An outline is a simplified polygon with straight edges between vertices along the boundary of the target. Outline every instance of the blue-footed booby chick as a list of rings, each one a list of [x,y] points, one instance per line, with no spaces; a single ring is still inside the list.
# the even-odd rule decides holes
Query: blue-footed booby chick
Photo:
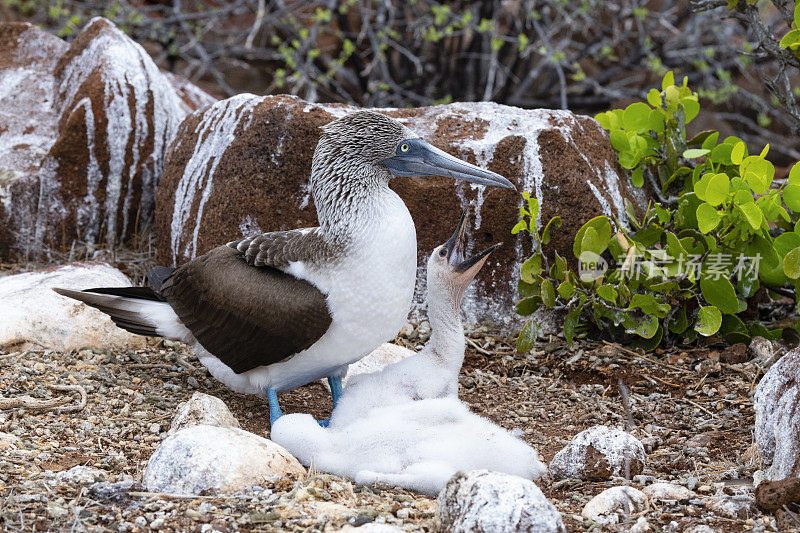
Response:
[[[432,334],[422,349],[416,354],[387,366],[379,372],[357,375],[348,379],[346,390],[333,413],[332,422],[339,418],[350,420],[358,417],[358,413],[368,411],[371,407],[390,404],[410,399],[458,397],[458,378],[463,361],[466,346],[460,308],[464,293],[490,255],[500,244],[495,245],[471,257],[466,257],[466,213],[463,213],[452,238],[432,251],[427,264],[427,312]],[[383,391],[380,395],[374,391]]]
[[[292,414],[279,419],[272,429],[270,438],[285,448],[302,462],[324,472],[353,477],[358,484],[383,482],[436,495],[457,470],[489,469],[536,480],[547,470],[535,450],[508,431],[473,413],[458,398],[458,377],[464,358],[465,342],[460,313],[460,304],[465,290],[496,246],[466,259],[464,255],[464,237],[465,221],[464,216],[452,238],[432,252],[427,264],[428,316],[431,326],[431,337],[420,352],[371,374],[359,374],[349,379],[327,429],[320,428],[310,415]]]
[[[341,391],[341,379],[348,366],[396,335],[405,323],[414,290],[417,263],[415,226],[404,203],[388,186],[393,177],[442,175],[479,184],[515,188],[506,178],[460,160],[430,145],[396,120],[365,109],[326,124],[313,156],[310,184],[320,227],[267,233],[222,245],[176,268],[158,267],[148,274],[152,287],[100,288],[79,291],[56,289],[60,294],[80,300],[107,313],[118,326],[135,333],[170,338],[188,343],[213,376],[235,391],[268,396],[271,423],[282,415],[276,394],[328,376],[335,407]]]

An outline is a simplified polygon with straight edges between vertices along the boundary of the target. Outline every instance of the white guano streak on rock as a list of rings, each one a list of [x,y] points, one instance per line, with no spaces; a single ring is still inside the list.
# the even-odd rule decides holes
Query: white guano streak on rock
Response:
[[[106,238],[109,243],[116,242],[118,213],[124,181],[128,192],[123,205],[123,233],[131,218],[130,207],[132,203],[133,179],[140,166],[139,144],[144,145],[149,135],[153,137],[153,156],[155,174],[160,175],[166,145],[173,137],[179,123],[185,113],[173,88],[160,72],[144,49],[115,27],[104,27],[82,52],[65,66],[58,96],[60,103],[69,105],[88,77],[95,72],[100,72],[104,85],[104,109],[107,119],[106,139],[109,159],[109,170],[105,186],[105,210]],[[154,176],[148,172],[143,173],[142,202],[152,205],[156,186]],[[123,177],[129,143],[133,145],[127,179]],[[99,230],[99,219],[87,232],[96,235]],[[153,116],[148,118],[147,103],[152,100]],[[149,118],[152,118],[153,130],[149,130]],[[88,24],[100,23],[95,18]]]
[[[251,94],[241,94],[214,104],[205,111],[197,128],[197,139],[194,150],[176,189],[171,228],[171,246],[173,261],[178,261],[181,254],[181,244],[185,245],[182,255],[194,259],[197,249],[197,242],[204,209],[213,189],[213,180],[215,171],[223,154],[235,139],[242,118],[247,118],[240,131],[245,131],[249,126],[252,119],[251,110],[264,99]],[[190,242],[182,243],[183,232],[188,226],[197,191],[202,191],[192,231],[192,238]]]

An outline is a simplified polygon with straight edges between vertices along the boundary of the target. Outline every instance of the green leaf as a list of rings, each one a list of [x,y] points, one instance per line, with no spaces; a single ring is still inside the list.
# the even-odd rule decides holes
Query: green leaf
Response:
[[[687,312],[686,314],[685,304],[682,304],[676,313],[674,313],[669,323],[668,328],[673,333],[680,335],[687,329],[688,325]]]
[[[636,328],[628,331],[630,333],[636,334],[645,339],[649,339],[656,335],[659,328],[659,321],[657,317],[648,315],[643,320],[639,321]]]
[[[551,237],[551,226],[557,228],[561,227],[562,223],[561,217],[555,216],[549,220],[542,232],[542,244],[549,244]]]
[[[783,37],[779,43],[780,48],[788,48],[796,46],[800,46],[800,29],[794,29],[789,32]]]
[[[616,129],[618,130],[612,130],[610,134],[610,140],[613,148],[619,152],[623,152],[628,151],[630,147],[628,139],[628,135],[624,131]]]
[[[649,117],[651,109],[646,103],[638,102],[629,105],[625,110],[623,116],[623,127],[630,130],[639,132],[648,130]]]
[[[683,152],[683,157],[690,159],[698,158],[707,155],[711,151],[707,149],[694,149],[688,149]]]
[[[520,278],[527,283],[534,283],[534,277],[539,275],[541,273],[542,255],[533,255],[524,262],[521,268]]]
[[[636,187],[642,187],[644,184],[643,171],[642,167],[637,166],[633,171],[631,177],[632,184]]]
[[[730,314],[735,314],[738,312],[739,304],[734,287],[724,274],[715,275],[704,271],[700,281],[700,289],[705,300],[710,304],[725,313]]]
[[[668,304],[663,303],[659,303],[655,296],[648,294],[634,294],[628,308],[632,310],[638,308],[642,310],[646,314],[655,316],[659,318],[664,318],[669,313],[670,307]]]
[[[706,192],[709,184],[715,175],[711,173],[707,173],[702,176],[700,180],[696,182],[693,189],[696,196],[701,200],[706,200]]]
[[[717,173],[709,181],[705,191],[706,201],[713,206],[718,206],[729,197],[730,181],[727,175],[723,173]]]
[[[716,333],[722,325],[722,314],[719,309],[713,306],[707,306],[705,307],[701,307],[698,313],[698,318],[695,324],[694,329],[703,336],[710,336]]]
[[[517,352],[523,354],[529,352],[536,340],[536,331],[539,328],[534,326],[535,322],[532,320],[528,320],[523,327],[518,336],[516,346]]]
[[[789,209],[796,212],[800,212],[800,185],[790,183],[785,186],[782,194],[784,202]]]
[[[661,94],[656,88],[651,88],[647,95],[647,101],[651,106],[655,108],[659,108],[662,104]]]
[[[714,207],[707,203],[702,203],[697,209],[696,213],[699,230],[703,233],[706,234],[716,228],[722,218],[718,211]]]
[[[607,216],[598,216],[587,221],[576,234],[573,249],[574,256],[578,259],[583,249],[581,246],[585,233],[589,228],[593,228],[596,233],[596,240],[601,246],[600,251],[595,253],[602,253],[606,248],[609,241],[613,234],[610,222]]]
[[[741,210],[745,216],[752,229],[756,230],[760,227],[764,219],[763,214],[759,208],[753,203],[744,203],[736,206]]]
[[[783,260],[783,270],[788,279],[796,279],[800,278],[800,247],[797,247],[786,254]]]
[[[700,107],[698,101],[694,98],[690,97],[680,99],[684,107],[685,117],[685,124],[689,123],[698,115]]]
[[[552,282],[548,279],[544,279],[541,284],[541,295],[542,301],[547,308],[552,308],[555,303],[555,290]]]
[[[717,142],[719,137],[719,132],[715,131],[711,131],[707,137],[703,139],[701,147],[704,149],[712,150],[717,146]]]
[[[523,230],[526,230],[528,227],[527,223],[523,220],[521,220],[512,228],[511,232],[512,234],[516,234]]]
[[[786,255],[795,248],[800,247],[800,234],[793,231],[785,232],[774,239],[773,245],[779,256],[782,257]]]
[[[573,284],[567,281],[563,281],[558,287],[557,291],[560,297],[566,300],[571,298],[575,292],[575,288]]]
[[[600,297],[609,302],[616,305],[617,292],[613,286],[606,284],[601,286],[597,288],[597,292]]]
[[[731,153],[731,160],[733,164],[740,165],[744,158],[746,150],[746,146],[744,142],[739,142],[732,148]]]
[[[706,130],[699,133],[692,138],[686,142],[687,146],[694,146],[701,145],[713,134],[718,132],[711,130]]]
[[[672,71],[668,71],[665,75],[662,81],[662,91],[666,90],[668,86],[669,87],[674,86],[674,75]]]
[[[525,298],[516,304],[516,313],[521,316],[527,316],[533,313],[538,310],[541,303],[541,299],[537,297],[532,297],[530,298]]]
[[[796,0],[795,4],[794,17],[794,22],[795,28],[796,28],[800,29],[800,4]]]
[[[789,174],[788,179],[789,183],[797,185],[800,185],[800,162],[794,164]]]

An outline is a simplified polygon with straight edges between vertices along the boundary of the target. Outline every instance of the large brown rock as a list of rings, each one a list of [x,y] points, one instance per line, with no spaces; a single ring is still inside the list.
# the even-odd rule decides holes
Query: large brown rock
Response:
[[[479,250],[501,240],[506,244],[490,258],[464,302],[468,320],[489,318],[505,323],[511,318],[519,266],[531,250],[529,234],[510,235],[510,230],[518,220],[522,189],[533,192],[542,200],[541,222],[560,214],[565,222],[548,247],[570,257],[574,235],[587,219],[604,213],[625,220],[623,198],[635,200],[637,192],[623,176],[605,133],[593,119],[564,111],[526,110],[490,103],[458,103],[427,108],[378,110],[398,119],[429,142],[457,156],[501,174],[517,184],[519,191],[478,187],[444,178],[409,178],[392,180],[392,186],[406,203],[417,226],[421,268],[430,250],[447,239],[462,209],[469,207],[471,229],[470,246]],[[356,109],[344,105],[314,104],[289,96],[259,97],[243,93],[186,117],[170,150],[158,194],[156,216],[158,259],[165,264],[178,264],[249,232],[282,230],[316,224],[316,213],[307,187],[312,156],[323,125]],[[420,303],[424,294],[424,274],[418,285],[416,301]]]
[[[96,17],[68,44],[33,25],[22,23],[0,24],[0,201],[0,259],[38,256],[43,250],[66,248],[75,240],[112,245],[135,234],[152,220],[156,186],[163,166],[164,154],[181,120],[189,112],[213,100],[183,80],[164,77],[145,51],[109,21]]]

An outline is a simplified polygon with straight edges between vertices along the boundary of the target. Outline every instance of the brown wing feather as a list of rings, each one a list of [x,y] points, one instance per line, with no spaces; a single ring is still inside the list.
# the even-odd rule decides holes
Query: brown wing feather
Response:
[[[311,346],[324,335],[332,321],[324,294],[311,284],[271,267],[256,268],[247,262],[234,246],[220,246],[180,267],[165,282],[160,291],[181,320],[202,346],[238,374],[254,368],[279,362]]]

